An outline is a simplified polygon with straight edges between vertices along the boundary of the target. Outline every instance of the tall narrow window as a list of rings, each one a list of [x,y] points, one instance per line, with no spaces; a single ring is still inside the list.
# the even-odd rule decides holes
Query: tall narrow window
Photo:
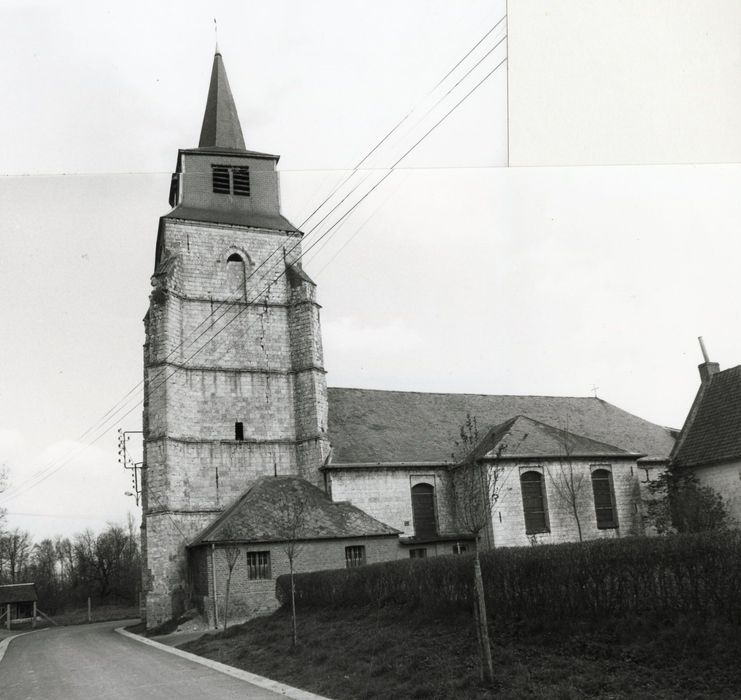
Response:
[[[245,265],[244,261],[240,255],[236,253],[232,253],[227,259],[226,278],[226,292],[232,297],[237,297],[244,298],[246,293],[245,284],[246,277],[245,272]]]
[[[526,530],[526,534],[533,534],[549,532],[546,502],[543,487],[543,474],[533,471],[523,472],[520,477]]]
[[[420,538],[426,538],[435,537],[437,533],[435,515],[435,503],[434,486],[426,483],[420,483],[412,487],[411,492],[415,537]]]
[[[618,528],[618,523],[614,497],[614,491],[611,471],[604,469],[596,469],[591,474],[597,523],[597,527],[601,529]]]
[[[235,422],[235,441],[244,441],[244,430],[242,422]]]
[[[256,552],[247,552],[247,560],[248,580],[271,579],[270,558],[270,551],[258,551]]]
[[[365,546],[361,545],[354,546],[349,546],[345,548],[346,568],[354,568],[362,566],[366,564],[365,553]]]

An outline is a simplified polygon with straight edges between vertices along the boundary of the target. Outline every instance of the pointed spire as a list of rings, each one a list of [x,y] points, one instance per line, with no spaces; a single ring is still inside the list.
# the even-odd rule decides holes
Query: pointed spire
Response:
[[[207,101],[199,143],[199,147],[218,147],[245,150],[245,145],[236,108],[227,77],[223,61],[217,45],[213,65]]]

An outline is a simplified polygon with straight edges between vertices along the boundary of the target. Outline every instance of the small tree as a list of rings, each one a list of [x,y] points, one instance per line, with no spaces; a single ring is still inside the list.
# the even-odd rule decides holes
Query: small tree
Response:
[[[474,538],[474,607],[480,651],[482,679],[489,684],[493,679],[493,666],[487,621],[487,614],[478,542],[482,532],[490,527],[492,510],[499,498],[502,482],[503,466],[497,462],[506,446],[502,439],[496,447],[494,458],[482,459],[475,453],[480,441],[477,419],[468,413],[459,433],[459,439],[454,442],[455,448],[452,456],[455,463],[451,471],[451,480],[455,518],[460,528]]]
[[[227,574],[224,604],[224,614],[223,629],[226,630],[228,626],[230,587],[233,572],[240,555],[241,549],[240,544],[236,542],[237,536],[236,529],[228,522],[222,531],[225,539],[223,550],[228,570]]]
[[[306,500],[297,493],[289,493],[283,490],[276,506],[278,531],[283,542],[282,548],[288,559],[291,591],[292,643],[293,648],[298,644],[296,608],[295,604],[295,583],[294,579],[295,567],[295,562],[303,547],[301,539],[305,530],[308,510]]]
[[[583,541],[583,536],[580,518],[580,508],[583,498],[583,491],[589,483],[583,471],[575,470],[572,457],[571,446],[568,440],[568,433],[566,429],[559,430],[560,455],[558,465],[554,468],[550,468],[546,470],[554,491],[559,501],[573,516],[578,532],[579,542]]]
[[[647,488],[652,497],[647,500],[647,520],[660,535],[674,532],[689,533],[727,529],[730,524],[730,519],[721,495],[709,487],[701,485],[695,474],[687,470],[672,470],[661,473],[656,480],[649,483]]]

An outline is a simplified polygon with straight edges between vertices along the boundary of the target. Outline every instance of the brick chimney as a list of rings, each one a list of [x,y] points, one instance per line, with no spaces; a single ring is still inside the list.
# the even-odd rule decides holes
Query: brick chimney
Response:
[[[703,356],[705,361],[698,366],[702,384],[709,382],[711,377],[719,372],[719,363],[709,361],[709,357],[706,349],[704,343],[702,336],[698,337]]]

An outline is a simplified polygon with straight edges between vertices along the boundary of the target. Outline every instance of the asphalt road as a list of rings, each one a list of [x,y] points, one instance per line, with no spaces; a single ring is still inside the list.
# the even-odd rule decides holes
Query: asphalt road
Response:
[[[5,700],[81,700],[127,699],[138,700],[160,699],[193,700],[244,698],[257,699],[286,697],[201,665],[127,638],[115,632],[115,628],[124,625],[121,621],[42,630],[13,639],[0,665],[0,699]]]

